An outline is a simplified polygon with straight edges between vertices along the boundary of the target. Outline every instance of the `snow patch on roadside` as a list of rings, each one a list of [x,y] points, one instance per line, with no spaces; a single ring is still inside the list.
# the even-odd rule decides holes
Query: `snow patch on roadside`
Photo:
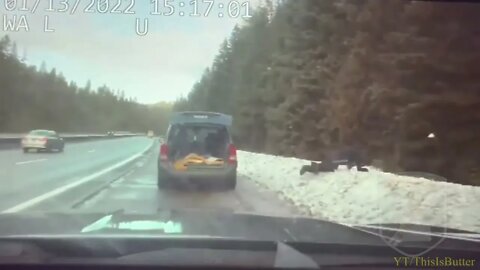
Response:
[[[288,200],[308,215],[338,222],[353,224],[392,223],[413,223],[462,229],[480,232],[480,187],[466,186],[452,183],[440,182],[418,177],[402,176],[384,172],[374,168],[369,168],[370,172],[358,172],[354,169],[350,170],[341,167],[338,171],[332,173],[308,174],[300,176],[299,171],[302,165],[308,165],[310,161],[294,158],[290,158],[242,151],[238,151],[239,166],[238,172],[258,184],[277,193],[283,199]]]

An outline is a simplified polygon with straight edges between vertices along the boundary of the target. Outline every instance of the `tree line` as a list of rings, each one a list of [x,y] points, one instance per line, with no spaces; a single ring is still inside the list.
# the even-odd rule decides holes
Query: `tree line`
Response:
[[[480,185],[480,71],[477,67],[480,59],[478,32],[480,5],[472,3],[445,2],[361,0],[320,1],[316,0],[284,0],[275,2],[267,1],[265,5],[255,10],[253,17],[235,28],[230,37],[224,41],[214,61],[188,95],[174,103],[174,110],[207,110],[223,112],[234,116],[233,134],[236,141],[244,150],[321,160],[343,145],[359,145],[370,163],[378,162],[385,170],[427,172],[438,174],[458,183]]]
[[[44,62],[39,68],[25,64],[24,59],[19,60],[16,43],[11,41],[7,35],[0,39],[0,132],[25,132],[32,129],[52,129],[60,132],[99,133],[118,130],[137,132],[145,132],[150,129],[162,134],[165,130],[172,104],[162,103],[151,106],[137,103],[134,98],[126,97],[122,91],[116,91],[105,85],[93,90],[89,80],[85,86],[78,86],[74,81],[68,82],[62,74],[54,68],[48,71]]]

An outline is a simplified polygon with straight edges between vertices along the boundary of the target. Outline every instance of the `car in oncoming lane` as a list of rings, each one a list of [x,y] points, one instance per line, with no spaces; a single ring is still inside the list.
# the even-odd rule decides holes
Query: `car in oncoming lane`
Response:
[[[179,184],[191,184],[196,185],[202,183],[209,182],[216,186],[221,186],[227,189],[235,189],[236,185],[237,171],[237,150],[230,135],[230,128],[232,124],[232,117],[224,114],[211,112],[180,112],[172,115],[165,139],[161,144],[158,160],[158,187],[160,189]]]
[[[63,138],[60,137],[57,132],[50,130],[31,130],[26,136],[22,138],[21,145],[24,153],[26,153],[30,150],[45,151],[50,152],[54,150],[59,152],[63,152],[65,144]]]

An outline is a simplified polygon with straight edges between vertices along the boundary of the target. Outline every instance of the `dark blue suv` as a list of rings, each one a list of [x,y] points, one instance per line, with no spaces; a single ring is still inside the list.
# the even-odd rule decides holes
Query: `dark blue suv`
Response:
[[[236,185],[237,163],[237,150],[232,141],[230,130],[232,123],[232,117],[221,113],[205,112],[181,112],[174,113],[170,121],[165,140],[161,145],[158,160],[158,186],[160,189],[168,187],[175,184],[195,184],[207,182],[222,186],[228,189],[235,189]],[[196,163],[182,163],[182,169],[178,168],[177,163],[184,161],[188,155],[193,155],[206,162]]]

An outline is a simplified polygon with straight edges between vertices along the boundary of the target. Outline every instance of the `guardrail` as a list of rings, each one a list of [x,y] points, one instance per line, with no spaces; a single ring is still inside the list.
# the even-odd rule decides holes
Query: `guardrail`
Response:
[[[65,142],[79,142],[92,140],[109,139],[121,138],[139,136],[145,136],[145,134],[137,133],[129,133],[131,134],[126,133],[109,135],[107,134],[74,134],[60,133],[60,137],[64,139]],[[11,149],[20,148],[21,144],[21,140],[26,134],[0,134],[0,149]]]

